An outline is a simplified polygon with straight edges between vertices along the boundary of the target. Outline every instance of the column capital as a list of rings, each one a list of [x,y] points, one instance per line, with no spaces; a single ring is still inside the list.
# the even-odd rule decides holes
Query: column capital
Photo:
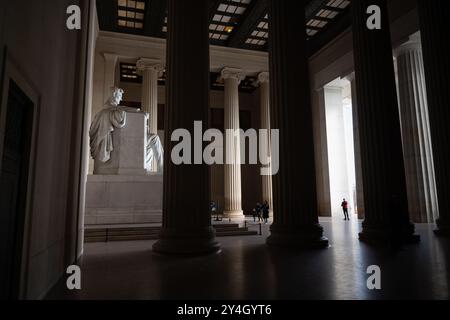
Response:
[[[348,75],[343,78],[350,82],[353,82],[355,79],[355,72],[353,72]]]
[[[268,72],[262,72],[258,74],[257,81],[258,84],[265,83],[269,83],[270,81],[270,73]]]
[[[245,79],[245,75],[242,69],[232,68],[225,67],[227,68],[222,69],[221,74],[220,72],[219,80],[224,81],[222,80],[232,79],[236,79],[239,83],[243,80]]]
[[[107,52],[103,52],[102,55],[106,62],[111,62],[116,63],[118,59],[118,55],[114,53]]]
[[[421,51],[422,47],[421,46],[421,40],[420,33],[418,32],[409,37],[409,40],[398,47],[394,50],[394,57],[396,58],[401,55],[409,52],[416,51]]]
[[[140,75],[142,75],[143,71],[149,70],[153,70],[158,72],[159,76],[160,75],[166,70],[160,60],[157,59],[141,58],[136,63],[137,70]]]

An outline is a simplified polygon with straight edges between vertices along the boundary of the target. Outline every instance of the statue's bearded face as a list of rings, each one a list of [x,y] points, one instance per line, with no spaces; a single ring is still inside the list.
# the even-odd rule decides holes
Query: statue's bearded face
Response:
[[[119,90],[118,90],[114,92],[113,97],[113,102],[117,105],[119,105],[122,100],[123,96],[123,93]]]

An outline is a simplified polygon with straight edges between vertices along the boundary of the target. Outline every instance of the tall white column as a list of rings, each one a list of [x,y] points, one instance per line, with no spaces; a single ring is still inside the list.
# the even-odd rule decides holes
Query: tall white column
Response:
[[[332,217],[331,203],[330,180],[329,166],[328,157],[329,159],[328,150],[327,131],[326,110],[324,88],[320,87],[315,89],[312,93],[312,112],[313,118],[314,140],[315,163],[317,191],[317,197],[318,215],[321,217]]]
[[[345,78],[351,83],[352,108],[353,120],[354,153],[355,157],[355,167],[356,189],[356,208],[357,214],[359,219],[364,219],[365,212],[364,205],[364,199],[363,180],[361,156],[360,137],[359,123],[358,112],[358,105],[356,83],[355,76],[354,72]]]
[[[438,216],[438,208],[431,139],[429,121],[427,97],[421,43],[419,33],[410,37],[409,41],[395,50],[398,73],[398,82],[403,145],[410,217],[415,223],[432,223]]]
[[[271,127],[270,114],[270,93],[269,72],[263,72],[258,75],[258,81],[260,85],[260,95],[261,129],[268,130],[268,134],[265,142],[268,157],[272,156],[271,155],[271,148],[270,131]],[[270,209],[270,213],[272,217],[273,211],[273,204],[272,181],[272,175],[262,175],[262,200],[268,202]]]
[[[111,95],[111,88],[115,86],[115,82],[116,68],[118,57],[116,54],[110,53],[103,53],[104,61],[105,59],[104,76],[104,82],[103,99],[103,103],[105,103]]]
[[[350,190],[348,178],[349,177],[347,163],[347,150],[345,132],[343,99],[342,88],[340,87],[325,86],[323,90],[326,109],[326,120],[328,156],[330,180],[331,206],[333,216],[342,217],[342,211],[341,204],[343,199],[346,199],[352,206]]]
[[[147,129],[149,134],[158,134],[158,79],[163,71],[164,69],[159,60],[142,58],[138,60],[136,65],[138,73],[142,76],[143,81],[142,86],[142,95],[141,104],[142,102],[141,110],[149,115]],[[156,173],[158,166],[155,158],[150,170]]]
[[[154,134],[158,134],[158,126],[157,128],[158,120],[158,79],[161,75],[164,69],[159,60],[155,60],[151,59],[142,58],[137,61],[137,69],[140,75],[142,75],[143,80],[142,89],[142,111],[149,114],[149,120],[148,127],[149,133]]]
[[[240,137],[234,134],[229,131],[226,135],[226,140],[224,172],[224,184],[225,201],[224,214],[226,218],[244,218],[242,207],[241,176],[241,162]],[[224,68],[221,73],[221,77],[224,82],[225,88],[224,97],[224,130],[234,130],[231,132],[236,132],[240,129],[239,112],[239,84],[244,78],[241,69]]]

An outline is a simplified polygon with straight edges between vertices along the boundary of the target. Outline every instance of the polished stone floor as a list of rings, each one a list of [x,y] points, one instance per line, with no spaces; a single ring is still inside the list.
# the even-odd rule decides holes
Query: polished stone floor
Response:
[[[64,289],[65,279],[48,294],[48,299],[179,299],[183,300],[202,299],[249,299],[253,300],[278,299],[407,299],[449,299],[450,273],[450,239],[435,238],[430,225],[417,225],[417,231],[422,237],[421,244],[408,246],[396,251],[368,246],[358,241],[357,237],[360,227],[360,221],[345,222],[340,218],[320,220],[331,243],[328,249],[300,252],[294,250],[269,248],[265,244],[269,226],[263,226],[263,236],[218,238],[222,245],[222,252],[211,256],[195,258],[178,258],[155,255],[151,250],[154,241],[125,242],[86,244],[84,257],[81,263],[82,273],[82,289],[76,293],[70,293]],[[369,291],[366,285],[367,276],[366,271],[369,265],[378,265],[381,269],[382,291]]]

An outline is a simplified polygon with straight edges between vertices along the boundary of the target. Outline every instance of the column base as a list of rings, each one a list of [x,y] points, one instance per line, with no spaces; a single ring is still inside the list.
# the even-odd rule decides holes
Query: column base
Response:
[[[326,248],[329,246],[329,242],[327,238],[323,236],[323,228],[318,224],[308,226],[299,226],[295,227],[289,226],[283,226],[271,225],[271,235],[267,238],[266,242],[268,246],[284,247],[300,249],[315,249]]]
[[[363,231],[359,235],[359,240],[365,243],[372,245],[407,244],[416,244],[420,242],[420,235],[415,234],[415,228],[413,224],[409,224],[402,228],[394,228],[387,226],[368,226],[363,223]]]
[[[153,245],[153,251],[160,254],[171,255],[193,256],[214,254],[220,251],[220,244],[215,239],[215,231],[213,227],[202,229],[186,229],[182,228],[178,229],[165,229],[163,228],[159,236],[159,240]]]
[[[242,210],[237,210],[239,211],[224,211],[224,218],[227,219],[239,219],[244,220],[245,218],[245,216]]]
[[[437,226],[437,228],[434,232],[436,236],[443,237],[450,237],[450,223],[442,221],[442,219],[438,219],[436,222]]]

